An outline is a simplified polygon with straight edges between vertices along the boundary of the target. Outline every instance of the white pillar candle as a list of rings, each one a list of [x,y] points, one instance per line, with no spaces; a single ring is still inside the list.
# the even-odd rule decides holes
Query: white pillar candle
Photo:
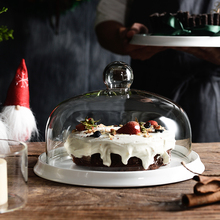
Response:
[[[8,187],[7,183],[8,185],[7,176],[7,164],[6,160],[5,160],[1,158],[0,159],[0,205],[2,205],[6,203],[7,203],[8,199]]]

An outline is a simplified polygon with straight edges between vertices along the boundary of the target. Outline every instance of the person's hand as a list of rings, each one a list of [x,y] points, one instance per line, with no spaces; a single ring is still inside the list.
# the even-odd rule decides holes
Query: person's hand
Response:
[[[220,65],[220,48],[208,47],[166,47],[152,46],[148,46],[132,45],[129,43],[132,38],[135,34],[144,34],[148,33],[148,31],[147,27],[142,24],[138,23],[134,23],[130,28],[122,28],[120,34],[122,41],[123,46],[126,54],[130,55],[132,59],[135,59],[144,60],[148,59],[157,53],[167,49],[173,49],[189,53],[199,58],[207,61],[217,65]]]
[[[207,61],[217,65],[220,65],[220,48],[208,47],[174,47],[176,48],[171,48],[180,51],[186,52],[191,54],[199,58]]]
[[[97,25],[95,29],[98,40],[101,46],[106,49],[115,53],[123,55],[131,55],[129,56],[133,59],[145,60],[148,59],[154,55],[159,52],[168,49],[165,47],[160,47],[146,46],[134,45],[130,44],[130,41],[135,34],[141,34],[148,33],[148,31],[147,27],[142,24],[138,23],[133,24],[130,28],[128,28],[122,25],[122,24],[115,21],[105,21]]]
[[[134,23],[130,28],[121,27],[119,30],[119,34],[121,41],[122,46],[124,51],[125,52],[123,53],[128,55],[133,59],[145,60],[150,58],[157,53],[167,49],[167,47],[145,46],[138,45],[134,45],[130,44],[130,41],[135,34],[144,34],[148,33],[148,31],[147,27],[142,24],[138,23]]]
[[[130,55],[130,57],[134,59],[145,60],[150,58],[157,53],[158,53],[167,49],[173,49],[189,53],[197,57],[218,65],[220,65],[220,48],[194,47],[163,47],[134,45],[130,44],[130,41],[135,34],[141,34],[148,33],[147,27],[142,24],[138,23],[133,24],[132,27],[128,28],[125,27],[121,24],[115,21],[107,21],[99,24],[96,28],[96,33],[100,44],[106,49],[115,53],[125,55]]]

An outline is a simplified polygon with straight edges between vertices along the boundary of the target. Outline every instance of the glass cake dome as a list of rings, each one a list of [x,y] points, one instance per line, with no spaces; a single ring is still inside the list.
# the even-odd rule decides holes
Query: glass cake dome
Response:
[[[174,150],[182,157],[187,157],[191,151],[191,127],[187,116],[183,109],[175,103],[166,98],[150,92],[130,89],[130,87],[133,81],[133,71],[130,66],[123,62],[115,61],[106,66],[103,73],[103,79],[106,86],[106,90],[95,91],[86,93],[69,99],[57,105],[50,115],[47,122],[45,134],[46,138],[46,163],[53,166],[57,160],[63,160],[65,164],[64,158],[68,158],[70,159],[64,146],[65,143],[69,135],[76,127],[80,122],[85,120],[85,118],[92,118],[105,125],[123,125],[130,121],[146,122],[150,120],[154,120],[156,121],[167,130],[175,133],[176,145],[181,147]]]

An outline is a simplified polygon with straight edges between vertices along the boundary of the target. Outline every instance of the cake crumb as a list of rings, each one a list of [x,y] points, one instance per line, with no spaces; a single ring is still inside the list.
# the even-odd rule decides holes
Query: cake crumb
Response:
[[[114,136],[110,134],[109,135],[110,140],[113,140],[114,138]]]
[[[114,136],[115,134],[116,136],[116,130],[115,129],[111,129],[110,132],[110,134]]]

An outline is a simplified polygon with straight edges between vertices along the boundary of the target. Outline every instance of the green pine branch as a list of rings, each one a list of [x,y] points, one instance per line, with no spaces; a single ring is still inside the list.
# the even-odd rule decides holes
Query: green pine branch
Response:
[[[0,9],[0,14],[7,11],[8,9],[4,7],[3,7],[1,11]]]
[[[4,40],[9,40],[9,38],[14,39],[13,34],[13,30],[9,30],[7,27],[2,25],[0,28],[0,42]],[[4,7],[0,10],[0,14],[2,14],[2,13],[7,11],[8,9]]]

